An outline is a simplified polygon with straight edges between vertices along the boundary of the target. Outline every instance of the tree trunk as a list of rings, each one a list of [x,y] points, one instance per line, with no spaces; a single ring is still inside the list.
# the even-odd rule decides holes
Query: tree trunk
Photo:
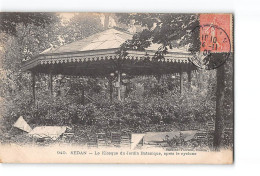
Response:
[[[216,112],[215,127],[214,138],[213,142],[213,146],[215,150],[219,150],[221,146],[222,142],[222,136],[224,128],[224,111],[223,107],[224,99],[224,76],[225,74],[224,65],[223,65],[216,69],[217,84],[216,97]]]

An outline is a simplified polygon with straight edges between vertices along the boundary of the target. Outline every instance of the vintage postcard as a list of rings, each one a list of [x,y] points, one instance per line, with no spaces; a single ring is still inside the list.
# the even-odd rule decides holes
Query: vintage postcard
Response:
[[[0,129],[0,162],[5,163],[159,163],[202,164],[233,164],[234,130],[234,83],[233,14],[156,13],[28,13],[0,12]]]

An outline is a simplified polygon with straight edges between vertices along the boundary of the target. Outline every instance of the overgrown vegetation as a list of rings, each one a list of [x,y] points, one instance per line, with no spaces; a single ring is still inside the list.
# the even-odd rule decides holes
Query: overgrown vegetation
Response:
[[[76,15],[69,21],[65,25],[57,14],[48,14],[43,19],[44,13],[39,16],[33,14],[32,18],[39,18],[43,20],[44,26],[40,25],[33,20],[25,23],[18,21],[14,21],[17,25],[5,26],[1,26],[1,46],[0,51],[1,59],[1,68],[0,87],[1,97],[0,101],[1,113],[0,125],[3,133],[9,132],[13,123],[22,115],[31,126],[46,125],[56,125],[79,126],[84,129],[89,128],[94,132],[109,132],[119,130],[124,130],[134,132],[161,131],[170,131],[174,129],[185,130],[187,129],[204,128],[207,121],[215,121],[216,97],[215,98],[216,87],[216,70],[207,71],[202,70],[192,73],[191,88],[189,88],[187,81],[187,75],[184,75],[184,91],[181,95],[179,92],[179,79],[178,75],[173,78],[169,75],[162,78],[160,80],[155,77],[141,77],[129,79],[130,87],[122,102],[116,100],[110,101],[109,92],[108,80],[101,78],[68,78],[62,83],[61,78],[54,77],[54,95],[51,97],[48,85],[48,76],[42,75],[37,77],[37,100],[35,104],[33,101],[31,83],[31,75],[20,71],[22,61],[33,59],[33,57],[49,47],[56,47],[88,36],[103,29],[97,17]],[[185,30],[192,27],[197,24],[196,15],[190,15],[191,25],[184,23],[180,20],[184,16],[168,16],[165,14],[158,15],[165,25],[169,19],[176,18],[177,22],[162,27],[154,33],[145,32],[135,35],[136,40],[153,38],[154,43],[163,43],[162,53],[166,54],[167,47],[183,46],[190,42],[191,39],[184,40],[188,43],[184,43],[176,36],[182,36],[187,37]],[[225,77],[225,101],[224,105],[225,119],[228,123],[233,123],[233,103],[232,60],[228,60],[225,66],[227,71]],[[145,22],[146,16],[134,16],[138,25],[148,26],[147,30],[151,30],[152,25],[157,18],[149,18],[155,14],[151,14],[146,18],[154,20]],[[172,38],[168,41],[164,40],[165,30],[172,28],[176,29],[172,31],[166,31]],[[132,17],[122,15],[120,18],[122,23],[127,23]],[[5,13],[2,18],[9,23],[5,24],[13,24],[10,18]],[[81,100],[81,91],[83,88],[86,92],[84,98],[84,105]],[[145,46],[135,46],[142,49],[150,45],[144,42]],[[182,32],[172,35],[169,34],[175,31]],[[89,100],[89,95],[98,102]],[[180,26],[185,27],[185,29],[179,29]],[[143,36],[145,33],[150,36]],[[130,44],[135,45],[135,41]]]

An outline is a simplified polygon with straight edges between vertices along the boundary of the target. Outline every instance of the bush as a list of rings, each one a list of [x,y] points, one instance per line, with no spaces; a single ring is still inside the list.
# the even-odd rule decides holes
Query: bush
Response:
[[[111,102],[108,98],[104,98],[97,103],[86,103],[85,105],[81,105],[75,98],[80,99],[76,95],[72,95],[74,98],[67,96],[59,96],[53,97],[49,95],[48,89],[38,91],[36,104],[33,103],[31,95],[29,91],[18,94],[12,99],[8,101],[8,113],[3,115],[6,119],[5,123],[9,124],[9,128],[21,114],[25,119],[29,124],[38,125],[80,125],[88,127],[100,132],[121,129],[129,129],[140,132],[150,130],[161,131],[165,130],[157,125],[162,125],[165,129],[170,130],[170,126],[179,128],[180,129],[187,129],[194,124],[198,123],[202,124],[209,120],[214,120],[215,108],[214,94],[206,93],[200,90],[190,91],[186,91],[181,95],[175,91],[160,91],[160,95],[155,92],[162,89],[155,86],[144,91],[143,96],[141,96],[134,91],[130,92],[125,100],[121,102],[115,100]],[[149,81],[146,85],[150,85]]]

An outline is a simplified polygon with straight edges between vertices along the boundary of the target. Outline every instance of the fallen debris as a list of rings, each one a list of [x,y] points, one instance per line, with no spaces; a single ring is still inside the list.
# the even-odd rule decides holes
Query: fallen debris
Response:
[[[65,134],[65,132],[67,128],[66,126],[38,126],[40,127],[35,127],[28,135],[32,137],[39,138],[51,138],[49,139],[55,140],[59,138],[64,132]]]
[[[31,133],[32,129],[24,119],[21,115],[16,122],[15,122],[13,126],[24,131],[29,133],[30,131]]]

